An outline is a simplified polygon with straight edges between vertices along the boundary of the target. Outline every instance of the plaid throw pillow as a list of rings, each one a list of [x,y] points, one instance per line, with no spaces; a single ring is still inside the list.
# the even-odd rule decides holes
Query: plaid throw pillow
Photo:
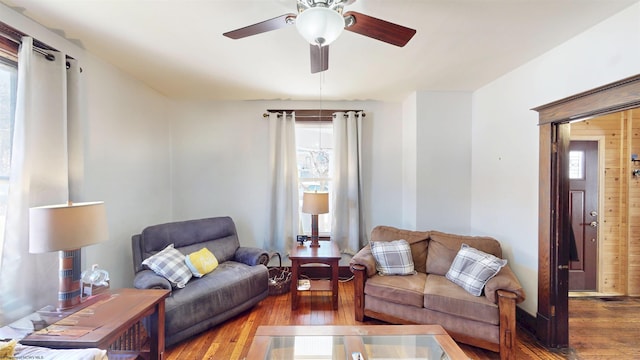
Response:
[[[450,268],[446,274],[446,278],[458,285],[474,296],[480,296],[487,281],[493,277],[507,264],[507,260],[500,259],[490,254],[485,253],[466,244],[462,244],[461,248],[457,254]]]
[[[171,282],[174,287],[180,288],[184,288],[187,283],[192,277],[192,273],[185,263],[185,256],[179,250],[175,249],[173,244],[169,244],[166,248],[143,261],[142,264],[146,266],[157,274],[164,277]]]
[[[380,275],[410,275],[415,274],[414,265],[410,247],[406,240],[396,240],[392,241],[371,241],[371,251],[376,261],[376,269]]]

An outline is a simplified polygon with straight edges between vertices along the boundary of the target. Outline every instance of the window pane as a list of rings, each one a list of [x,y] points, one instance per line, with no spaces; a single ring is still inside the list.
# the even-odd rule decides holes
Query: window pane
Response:
[[[569,151],[569,179],[584,179],[584,152],[580,151]]]
[[[300,208],[302,205],[303,192],[327,192],[331,193],[332,187],[330,175],[331,169],[331,163],[333,156],[333,128],[331,122],[296,122],[297,161],[299,174],[299,196]],[[324,236],[329,236],[331,229],[331,213],[327,214],[320,214],[318,218],[319,226],[319,233]],[[304,233],[311,234],[311,214],[300,213],[300,218]]]

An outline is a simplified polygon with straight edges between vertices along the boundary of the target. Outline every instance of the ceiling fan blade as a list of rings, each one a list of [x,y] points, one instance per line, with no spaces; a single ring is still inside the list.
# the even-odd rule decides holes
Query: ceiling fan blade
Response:
[[[399,25],[383,20],[359,13],[357,12],[351,11],[344,14],[347,25],[344,29],[356,33],[382,41],[394,45],[401,47],[407,44],[410,39],[415,35],[416,30]]]
[[[321,46],[310,44],[311,73],[316,73],[328,70],[329,50],[329,45]]]
[[[294,22],[288,20],[296,18],[296,14],[289,13],[274,18],[241,28],[224,33],[223,35],[232,39],[238,39],[262,33],[283,28],[290,25],[294,24]]]

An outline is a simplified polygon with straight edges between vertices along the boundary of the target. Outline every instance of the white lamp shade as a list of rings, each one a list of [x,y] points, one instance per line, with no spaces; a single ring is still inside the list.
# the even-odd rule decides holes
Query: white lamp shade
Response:
[[[29,227],[29,253],[41,253],[64,250],[71,250],[108,240],[108,231],[104,202],[88,202],[84,203],[64,204],[30,208]]]
[[[328,193],[306,192],[303,195],[303,200],[302,211],[303,213],[314,214],[314,215],[327,213],[329,212],[329,208]]]
[[[296,17],[296,26],[298,31],[305,40],[312,44],[324,46],[328,45],[338,38],[343,31],[345,26],[345,22],[343,16],[336,11],[328,8],[320,7],[314,7],[305,10]]]

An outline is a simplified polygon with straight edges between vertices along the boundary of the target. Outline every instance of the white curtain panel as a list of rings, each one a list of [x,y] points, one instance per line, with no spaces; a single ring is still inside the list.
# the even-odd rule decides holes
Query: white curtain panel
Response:
[[[266,246],[269,251],[276,251],[286,255],[293,244],[295,237],[300,230],[299,217],[298,178],[295,133],[295,113],[288,115],[284,113],[269,113],[270,168],[272,172],[270,178],[270,185],[271,193],[269,205],[270,220],[269,224],[270,228]]]
[[[83,187],[84,181],[84,147],[85,131],[83,119],[87,119],[86,102],[84,96],[85,92],[82,86],[84,83],[81,79],[81,69],[77,60],[67,58],[66,80],[67,140],[68,178],[69,200],[78,202],[82,200],[84,195]]]
[[[362,195],[361,164],[361,141],[362,113],[351,111],[346,113],[342,112],[335,112],[333,122],[334,150],[333,173],[334,182],[330,205],[333,216],[331,230],[331,240],[336,242],[342,253],[353,255],[363,246],[364,238],[364,232],[360,229],[363,225],[360,212]]]
[[[77,106],[74,100],[67,97],[67,74],[65,54],[53,52],[54,60],[48,60],[41,54],[34,52],[32,38],[23,38],[19,54],[17,100],[5,234],[0,249],[0,324],[5,324],[22,317],[45,306],[57,303],[58,277],[58,253],[29,254],[29,207],[65,203],[68,199],[67,121],[67,113],[79,113],[67,109]]]

